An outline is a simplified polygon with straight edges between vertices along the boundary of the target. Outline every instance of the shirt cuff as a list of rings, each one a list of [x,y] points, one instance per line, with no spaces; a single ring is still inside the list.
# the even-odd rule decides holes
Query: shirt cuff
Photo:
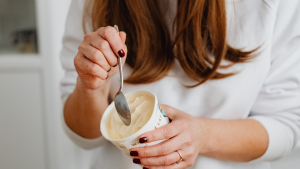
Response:
[[[65,132],[70,139],[77,145],[85,149],[90,149],[95,148],[101,146],[104,142],[108,141],[102,136],[98,137],[99,138],[91,139],[84,138],[72,131],[67,125],[63,117],[62,119],[63,123],[63,127]],[[100,127],[99,125],[99,129],[100,131]]]
[[[256,120],[262,124],[268,133],[269,141],[268,147],[265,153],[260,157],[252,161],[252,162],[273,161],[278,159],[288,154],[291,150],[293,146],[293,140],[294,140],[292,131],[283,123],[271,117],[259,116],[250,116],[249,118]]]

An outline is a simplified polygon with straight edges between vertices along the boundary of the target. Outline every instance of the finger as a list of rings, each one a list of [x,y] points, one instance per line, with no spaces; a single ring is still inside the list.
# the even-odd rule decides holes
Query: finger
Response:
[[[92,46],[88,45],[84,45],[84,44],[79,47],[80,52],[82,52],[84,56],[90,60],[91,61],[97,64],[103,68],[104,70],[109,71],[111,67],[109,63],[107,61],[102,52]]]
[[[103,38],[108,41],[115,54],[121,57],[125,57],[124,46],[122,42],[119,34],[115,28],[110,26],[106,26],[108,27],[102,27],[97,30],[98,35],[99,35]]]
[[[156,157],[142,158],[134,158],[133,161],[134,163],[139,162],[143,165],[156,166],[165,166],[173,164],[180,160],[180,157],[177,152],[173,152],[169,154],[168,155]]]
[[[182,160],[179,164],[175,163],[170,165],[164,166],[151,166],[149,165],[150,166],[147,165],[143,166],[143,168],[148,169],[185,169],[189,166],[183,161]]]
[[[178,116],[178,113],[182,112],[170,106],[166,105],[161,105],[162,108],[165,112],[168,117],[172,120]]]
[[[109,43],[109,42],[100,37],[101,38],[95,38],[91,39],[90,43],[91,43],[92,46],[98,49],[102,52],[105,57],[106,61],[108,62],[110,66],[113,66],[117,64],[118,63],[117,58],[117,57],[114,52],[113,52]]]
[[[173,121],[175,122],[170,123],[155,130],[150,131],[145,133],[140,136],[139,142],[142,143],[147,143],[160,140],[167,139],[168,139],[177,135],[182,131],[180,123],[177,121]]]
[[[89,74],[97,77],[103,80],[107,79],[108,75],[107,71],[105,70],[97,64],[93,62],[88,59],[81,53],[79,57],[75,57],[74,62],[74,64],[77,70],[83,74]]]
[[[123,44],[125,44],[126,40],[126,36],[127,36],[125,32],[121,31],[120,30],[119,35]],[[126,51],[125,50],[125,52],[126,52]]]
[[[171,139],[165,141],[159,144],[151,146],[147,146],[142,148],[135,148],[130,150],[131,152],[135,152],[139,157],[150,157],[161,156],[169,154],[181,148],[184,143],[179,136],[178,136]]]

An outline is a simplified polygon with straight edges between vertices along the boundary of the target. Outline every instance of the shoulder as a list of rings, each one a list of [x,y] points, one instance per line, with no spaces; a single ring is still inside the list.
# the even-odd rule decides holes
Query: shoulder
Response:
[[[291,24],[293,28],[297,27],[300,23],[300,0],[226,0],[227,5],[226,7],[227,13],[228,33],[228,41],[230,45],[237,48],[241,48],[247,50],[251,50],[257,48],[258,46],[270,44],[274,39],[274,34],[280,34],[284,33],[288,31],[285,27]]]

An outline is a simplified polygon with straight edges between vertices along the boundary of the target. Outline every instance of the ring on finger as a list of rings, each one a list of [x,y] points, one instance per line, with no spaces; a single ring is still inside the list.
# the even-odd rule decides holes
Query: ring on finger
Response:
[[[177,149],[176,151],[180,157],[180,160],[175,163],[179,164],[182,160],[183,162],[183,158],[181,154],[182,153],[177,152],[179,151]]]

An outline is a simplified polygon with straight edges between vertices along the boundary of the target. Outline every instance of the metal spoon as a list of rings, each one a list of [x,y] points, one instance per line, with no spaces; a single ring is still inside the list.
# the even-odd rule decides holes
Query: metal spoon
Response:
[[[115,102],[115,107],[119,116],[125,125],[129,126],[131,122],[131,115],[129,105],[123,93],[122,94],[123,84],[123,75],[122,66],[121,57],[118,56],[118,61],[120,76],[120,86],[119,90],[116,95],[115,97],[114,104]],[[119,30],[117,25],[114,25],[114,28],[116,28],[119,34]]]

